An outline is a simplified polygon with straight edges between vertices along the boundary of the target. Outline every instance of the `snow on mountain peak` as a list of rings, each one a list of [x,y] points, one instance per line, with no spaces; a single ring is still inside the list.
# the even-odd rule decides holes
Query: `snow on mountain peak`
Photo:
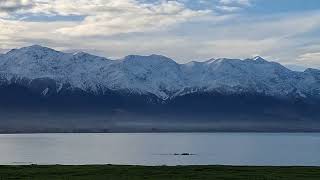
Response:
[[[159,55],[151,55],[147,56],[131,55],[127,56],[120,60],[112,60],[82,52],[73,54],[60,52],[55,50],[37,45],[35,45],[10,51],[6,54],[0,56],[0,79],[5,77],[9,83],[15,78],[34,80],[41,78],[48,78],[53,80],[57,83],[57,87],[62,87],[63,84],[68,84],[72,88],[78,88],[83,90],[97,93],[109,90],[122,90],[142,94],[153,94],[160,98],[165,99],[172,97],[197,91],[205,92],[238,93],[246,92],[255,93],[263,93],[267,95],[278,96],[300,95],[313,94],[320,95],[320,80],[319,70],[307,70],[304,72],[298,72],[292,71],[277,63],[268,61],[260,57],[245,60],[221,58],[202,62],[192,62],[185,64],[179,64],[167,57]],[[51,89],[42,89],[46,92],[51,92]],[[60,88],[54,90],[59,92]]]
[[[37,45],[31,45],[33,46],[23,47],[19,49],[13,49],[5,54],[6,57],[9,58],[17,58],[21,60],[30,61],[39,60],[43,60],[56,59],[56,56],[63,55],[64,53],[45,47]]]
[[[50,48],[35,44],[36,45],[26,46],[28,47],[23,47],[20,49],[26,49],[33,50],[31,49],[36,50],[51,50],[56,51]]]
[[[27,53],[27,52],[40,53],[45,53],[43,52],[48,53],[57,53],[59,52],[55,50],[50,48],[38,45],[33,45],[31,46],[23,47],[19,49],[16,49],[19,51]],[[59,53],[61,53],[60,51]]]
[[[263,58],[259,56],[257,56],[255,57],[251,60],[263,62],[267,62],[268,61]]]
[[[157,55],[153,54],[148,56],[134,55],[129,55],[123,58],[123,61],[128,62],[134,62],[150,64],[154,64],[167,63],[175,64],[177,63],[173,60],[167,57],[161,55]]]

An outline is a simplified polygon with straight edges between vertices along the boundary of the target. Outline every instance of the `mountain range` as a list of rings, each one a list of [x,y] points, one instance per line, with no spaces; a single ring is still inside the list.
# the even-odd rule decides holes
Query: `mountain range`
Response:
[[[171,131],[320,131],[320,70],[309,68],[302,72],[290,70],[276,62],[271,62],[259,57],[244,59],[229,59],[225,58],[213,59],[201,62],[192,61],[184,64],[179,64],[167,57],[159,55],[142,56],[136,55],[130,55],[123,58],[114,60],[92,55],[84,52],[72,53],[65,53],[37,45],[12,50],[0,56],[0,132],[128,132]]]

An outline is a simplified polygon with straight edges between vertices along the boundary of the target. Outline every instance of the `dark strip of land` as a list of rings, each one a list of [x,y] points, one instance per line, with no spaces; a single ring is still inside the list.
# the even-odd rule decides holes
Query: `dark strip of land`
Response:
[[[28,166],[0,166],[0,180],[12,179],[19,180],[89,180],[138,180],[142,179],[159,180],[188,180],[192,179],[199,180],[261,180],[320,180],[320,167],[258,167],[236,166],[128,166],[106,165],[84,165],[80,166],[44,165],[30,165]]]

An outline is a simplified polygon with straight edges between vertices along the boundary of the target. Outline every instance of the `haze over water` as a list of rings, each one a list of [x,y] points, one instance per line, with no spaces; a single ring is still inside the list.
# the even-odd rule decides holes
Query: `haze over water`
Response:
[[[112,164],[165,165],[189,165],[193,164],[198,165],[214,164],[233,165],[289,165],[320,166],[320,133],[128,133],[108,134],[4,134],[0,135],[0,164],[71,164],[75,165],[82,164]],[[193,154],[185,156],[174,154],[188,153]]]

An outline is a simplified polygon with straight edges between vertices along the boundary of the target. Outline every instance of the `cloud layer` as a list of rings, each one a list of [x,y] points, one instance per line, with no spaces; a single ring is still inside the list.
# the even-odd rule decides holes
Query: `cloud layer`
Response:
[[[0,49],[8,49],[33,44],[39,44],[67,51],[83,50],[110,57],[119,57],[129,54],[162,54],[175,58],[179,62],[185,62],[193,60],[205,60],[212,57],[223,57],[244,58],[257,55],[264,56],[276,61],[289,64],[297,64],[307,66],[320,67],[320,61],[319,57],[320,47],[318,46],[320,39],[317,33],[320,29],[320,11],[307,11],[272,14],[250,14],[249,10],[258,5],[258,1],[242,0],[204,0],[200,1],[180,0],[93,0],[89,1],[85,0],[1,0],[0,5]]]
[[[170,1],[153,4],[140,4],[134,1],[110,1],[109,3],[97,4],[96,6],[83,10],[83,15],[87,15],[80,24],[73,27],[61,28],[56,31],[60,33],[73,36],[100,36],[111,35],[123,33],[142,32],[163,30],[173,25],[176,25],[188,21],[203,17],[211,12],[208,10],[192,10],[187,8],[181,3],[174,1]],[[72,7],[69,13],[71,12]]]

